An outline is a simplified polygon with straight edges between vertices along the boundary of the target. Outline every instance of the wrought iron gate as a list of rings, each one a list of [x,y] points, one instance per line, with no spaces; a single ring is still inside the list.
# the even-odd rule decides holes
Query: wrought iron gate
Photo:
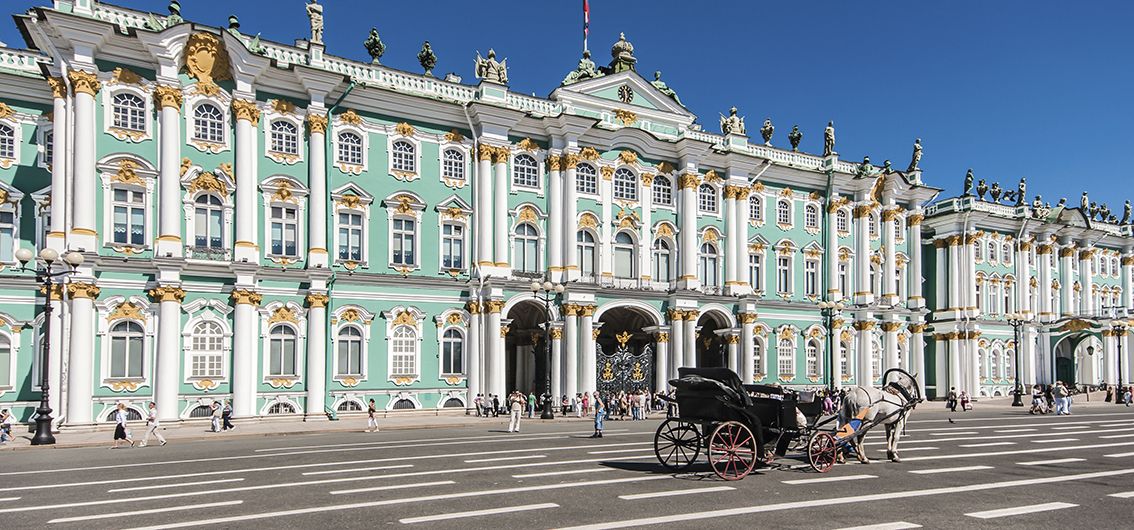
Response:
[[[615,336],[618,343],[617,349],[612,354],[606,354],[600,345],[596,342],[597,378],[597,390],[602,394],[639,390],[648,390],[653,388],[653,354],[650,345],[644,345],[636,355],[628,344],[631,335],[627,332]]]

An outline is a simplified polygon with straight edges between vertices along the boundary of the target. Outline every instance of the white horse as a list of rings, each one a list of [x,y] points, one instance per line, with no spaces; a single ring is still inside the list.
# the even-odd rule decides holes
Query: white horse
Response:
[[[855,387],[846,394],[839,412],[839,425],[844,427],[841,432],[849,434],[846,441],[852,446],[860,462],[866,464],[871,463],[862,445],[862,441],[865,435],[862,428],[875,426],[880,423],[885,426],[887,445],[887,458],[894,462],[901,462],[898,453],[898,444],[909,412],[920,398],[906,389],[899,383],[890,383],[882,388],[864,387]],[[855,421],[861,422],[856,425],[851,424]]]

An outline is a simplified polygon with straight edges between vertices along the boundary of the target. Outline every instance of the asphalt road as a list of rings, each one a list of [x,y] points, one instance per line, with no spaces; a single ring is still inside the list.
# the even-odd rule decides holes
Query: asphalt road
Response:
[[[651,443],[658,420],[609,422],[604,439],[589,439],[586,424],[524,422],[522,434],[505,433],[503,423],[486,421],[483,427],[238,438],[116,450],[85,448],[17,451],[5,454],[0,462],[4,480],[0,487],[0,521],[9,528],[355,528],[383,526],[417,528],[610,528],[665,525],[670,528],[838,528],[886,524],[875,528],[946,528],[1129,527],[1134,504],[1134,408],[1080,407],[1072,417],[1030,416],[1018,410],[997,409],[947,415],[935,402],[916,410],[901,446],[902,464],[885,462],[881,430],[866,439],[875,463],[838,465],[827,475],[796,468],[793,458],[734,482],[722,482],[702,463],[687,473],[667,473],[654,459]]]

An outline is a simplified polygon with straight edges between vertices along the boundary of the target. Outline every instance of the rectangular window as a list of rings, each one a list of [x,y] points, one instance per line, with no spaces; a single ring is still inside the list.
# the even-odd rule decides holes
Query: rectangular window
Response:
[[[362,213],[339,213],[338,218],[338,256],[340,260],[362,261],[363,227]]]
[[[764,274],[763,267],[763,256],[759,253],[751,253],[749,256],[749,269],[750,281],[753,291],[757,292],[761,292],[764,290],[763,281]]]
[[[49,166],[53,164],[54,146],[54,135],[53,131],[46,131],[43,136],[44,145],[43,146],[43,164]]]
[[[222,248],[223,211],[218,207],[207,207],[199,206],[195,208],[194,217],[194,240],[196,248],[205,249],[213,249],[218,250]]]
[[[14,211],[0,211],[0,262],[10,262],[14,261],[14,248],[16,240],[16,231],[17,229],[15,215]]]
[[[128,189],[113,189],[113,243],[136,245],[143,245],[145,229],[144,192]]]
[[[295,375],[295,350],[296,344],[294,340],[288,339],[283,340],[272,340],[270,348],[270,375]]]
[[[848,262],[840,262],[838,265],[838,278],[840,294],[844,297],[848,297],[852,294],[851,291],[850,281],[849,264]]]
[[[807,260],[805,263],[805,294],[808,296],[818,296],[819,292],[818,279],[818,268],[819,262],[815,260]]]
[[[359,340],[340,340],[338,343],[338,354],[337,375],[342,376],[360,376],[362,373],[361,366],[362,354],[361,350],[362,342]]]
[[[791,293],[791,269],[790,271],[791,258],[787,257],[777,257],[777,293]]]
[[[271,211],[270,227],[271,233],[271,254],[278,256],[298,257],[298,214],[296,208],[283,206],[272,206]]]
[[[442,267],[448,269],[460,269],[464,267],[464,252],[463,248],[464,238],[463,232],[464,226],[451,223],[446,223],[442,225]]]
[[[394,219],[393,225],[392,244],[393,255],[392,260],[393,264],[403,266],[412,266],[416,265],[415,247],[416,227],[416,221],[409,219]]]

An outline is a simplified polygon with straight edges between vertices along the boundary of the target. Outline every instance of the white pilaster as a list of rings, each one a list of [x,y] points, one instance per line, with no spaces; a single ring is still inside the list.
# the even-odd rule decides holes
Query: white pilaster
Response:
[[[1085,249],[1080,251],[1078,256],[1079,262],[1079,270],[1081,289],[1081,313],[1087,316],[1095,316],[1092,261],[1092,257],[1095,251],[1094,249]]]
[[[69,356],[68,368],[66,424],[71,425],[84,425],[92,423],[92,406],[94,343],[94,300],[101,290],[92,283],[80,282],[67,283],[67,293],[71,300],[71,310]]]
[[[882,236],[884,259],[881,267],[882,277],[882,295],[880,303],[886,306],[893,306],[898,302],[896,276],[897,268],[896,256],[895,225],[897,217],[901,214],[901,209],[890,207],[882,210],[881,214],[882,226]],[[887,202],[892,205],[892,198],[886,198]]]
[[[182,141],[180,127],[182,118],[180,114],[182,101],[180,87],[160,86],[154,96],[160,106],[159,189],[159,213],[158,236],[155,246],[157,256],[182,257],[184,248],[181,235],[181,213],[182,209],[180,175],[180,157]],[[161,414],[177,413],[170,405],[158,403],[157,407]]]
[[[183,290],[175,286],[162,286],[151,290],[150,294],[152,298],[159,302],[158,335],[158,345],[155,357],[156,363],[154,388],[156,407],[161,415],[160,420],[167,421],[176,421],[179,417],[179,409],[178,396],[181,379],[180,374],[182,357],[181,338],[181,303],[185,295]]]
[[[826,228],[825,254],[826,274],[830,282],[827,286],[828,300],[833,301],[841,300],[853,293],[842,293],[839,280],[839,236],[837,232],[837,221],[838,203],[829,203],[825,208],[826,214],[824,221]]]
[[[305,420],[327,420],[326,411],[327,359],[328,355],[327,318],[327,306],[330,298],[324,293],[314,292],[305,297],[309,308],[307,314],[307,349],[305,385],[306,395]]]
[[[508,251],[509,247],[508,242],[508,207],[507,203],[508,185],[508,179],[507,164],[510,151],[505,147],[496,147],[493,158],[494,168],[494,186],[493,190],[494,200],[494,264],[498,267],[508,267],[509,261]]]
[[[732,186],[726,186],[724,190],[724,223],[726,235],[725,243],[722,247],[725,260],[725,292],[733,292],[738,278],[737,271],[737,264],[739,256],[736,250],[735,241],[743,237],[737,231],[735,221],[737,214],[736,188]]]
[[[945,312],[951,307],[950,290],[949,286],[952,280],[948,273],[949,259],[947,255],[948,251],[948,244],[947,239],[934,239],[935,255],[935,279],[935,310]]]
[[[1038,244],[1036,250],[1037,271],[1038,283],[1037,288],[1039,303],[1038,314],[1040,321],[1048,321],[1057,318],[1053,311],[1053,300],[1051,288],[1052,284],[1052,248],[1050,244]]]
[[[1072,261],[1074,258],[1074,248],[1070,246],[1066,246],[1060,249],[1060,296],[1062,315],[1073,315],[1078,314],[1079,308],[1074,306],[1073,295],[1074,275],[1072,269]]]
[[[551,337],[551,348],[550,369],[551,373],[550,392],[555,404],[558,404],[561,397],[565,395],[562,378],[562,347],[563,327],[556,326],[551,329],[550,335]]]
[[[837,389],[842,388],[842,379],[843,375],[842,368],[842,360],[843,356],[849,354],[843,350],[842,343],[840,336],[841,330],[837,327],[828,331],[834,334],[833,340],[830,342],[832,349],[830,357],[831,361],[831,374],[832,388]]]
[[[231,379],[233,414],[238,417],[249,417],[257,415],[256,391],[257,361],[260,357],[258,345],[258,325],[256,309],[262,299],[262,295],[249,289],[234,289],[231,296],[235,304],[234,319],[233,362]]]
[[[327,119],[321,112],[308,115],[307,120],[309,131],[308,151],[309,155],[308,172],[310,196],[308,203],[308,239],[309,245],[307,267],[312,268],[324,268],[329,266],[330,259],[328,251],[327,230],[328,217],[327,206],[329,200],[326,169],[326,135]],[[321,111],[321,107],[314,108]]]
[[[1134,307],[1134,255],[1127,251],[1125,251],[1121,259],[1122,283],[1122,293],[1123,307],[1129,309]]]
[[[563,308],[565,324],[564,329],[566,346],[564,368],[564,384],[565,392],[571,397],[581,392],[578,385],[579,345],[578,314],[579,306],[572,304],[564,304]]]
[[[953,310],[959,312],[964,311],[965,304],[962,298],[963,270],[961,269],[962,261],[961,256],[963,247],[961,244],[962,236],[953,236],[948,239],[948,278],[949,300],[947,310]]]
[[[864,315],[862,320],[855,322],[855,328],[858,332],[856,336],[857,343],[856,348],[857,355],[856,380],[857,385],[865,387],[873,386],[874,377],[872,365],[872,361],[877,353],[873,351],[872,330],[874,329],[875,323]]]
[[[597,362],[593,332],[593,317],[596,307],[592,305],[581,306],[579,338],[580,346],[580,361],[581,365],[580,380],[581,390],[585,392],[594,392],[596,388],[596,362]]]
[[[52,310],[50,322],[50,342],[48,355],[49,405],[54,412],[55,428],[60,424],[64,414],[61,397],[65,390],[62,377],[62,370],[64,346],[64,331],[65,311],[69,309],[62,301],[62,284],[55,284],[48,298]],[[34,355],[42,355],[42,351],[36,351]]]
[[[926,383],[925,376],[926,372],[925,353],[925,340],[924,331],[927,326],[923,323],[914,323],[907,326],[910,333],[908,348],[910,359],[910,363],[907,370],[913,373],[919,387],[924,393]]]
[[[236,119],[236,160],[235,164],[236,180],[236,241],[234,247],[236,261],[254,263],[259,263],[259,250],[257,234],[258,209],[256,205],[256,196],[258,185],[258,179],[255,172],[256,140],[256,127],[259,117],[259,111],[252,100],[233,100],[233,108]]]
[[[888,369],[900,367],[898,341],[898,331],[901,327],[901,323],[896,321],[888,321],[881,324],[881,328],[883,332],[883,342],[884,354],[882,366],[883,375]],[[903,367],[908,370],[909,366]]]
[[[855,257],[854,263],[855,291],[853,298],[855,304],[872,304],[874,299],[874,294],[871,288],[870,276],[871,258],[869,233],[871,218],[870,213],[872,208],[869,202],[856,205],[853,210]]]

